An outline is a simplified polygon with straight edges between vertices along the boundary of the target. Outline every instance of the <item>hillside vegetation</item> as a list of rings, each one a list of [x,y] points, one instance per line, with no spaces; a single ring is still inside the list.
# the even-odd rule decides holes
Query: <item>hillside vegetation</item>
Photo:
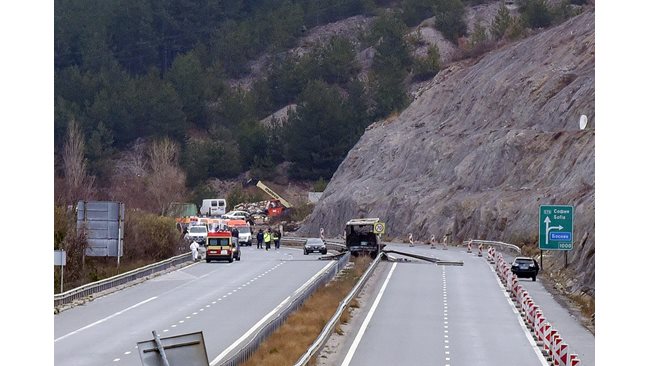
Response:
[[[91,1],[81,0],[55,0],[55,114],[54,118],[56,175],[62,179],[57,186],[57,200],[71,203],[80,198],[128,198],[111,197],[127,175],[145,176],[149,173],[143,151],[156,140],[170,141],[176,148],[170,163],[177,167],[172,184],[188,189],[180,195],[196,200],[211,187],[205,184],[214,179],[232,179],[247,171],[260,178],[272,178],[276,167],[286,161],[290,179],[329,179],[368,124],[402,110],[410,103],[409,84],[432,78],[443,66],[438,46],[419,37],[420,22],[430,18],[438,32],[462,51],[457,57],[470,56],[502,40],[525,36],[527,27],[549,26],[576,12],[566,1],[554,6],[540,0],[521,1],[520,13],[502,8],[499,17],[468,25],[465,14],[470,7],[487,2],[478,0],[415,0],[393,1],[371,0],[296,0],[230,1],[184,0],[174,1],[130,0]],[[59,189],[69,183],[70,161],[65,159],[64,149],[73,121],[84,144],[85,171],[93,183],[84,193],[85,197],[71,197]],[[331,37],[317,37],[321,27],[350,18],[359,20],[359,26]],[[275,119],[263,125],[259,121],[288,105],[297,106],[284,123]],[[545,14],[545,22],[534,20]],[[311,35],[315,42],[304,43]]]

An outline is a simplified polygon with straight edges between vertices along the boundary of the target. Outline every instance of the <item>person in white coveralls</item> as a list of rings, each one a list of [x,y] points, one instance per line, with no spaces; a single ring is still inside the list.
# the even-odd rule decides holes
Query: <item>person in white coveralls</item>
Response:
[[[197,261],[198,257],[198,253],[199,245],[196,241],[194,241],[190,244],[190,248],[192,253],[192,257],[194,261]]]

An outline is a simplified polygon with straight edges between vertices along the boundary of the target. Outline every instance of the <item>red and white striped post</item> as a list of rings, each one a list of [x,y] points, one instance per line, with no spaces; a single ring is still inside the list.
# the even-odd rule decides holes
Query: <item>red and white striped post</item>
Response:
[[[529,308],[528,315],[528,319],[529,319],[528,323],[530,328],[533,329],[534,329],[535,316],[535,313],[538,309],[539,311],[539,306],[535,305],[534,302],[533,302],[531,307]]]
[[[553,366],[567,366],[568,352],[568,346],[558,334],[556,337],[555,350],[553,360]]]
[[[557,330],[551,327],[549,331],[545,340],[545,348],[550,359],[552,360],[554,349],[555,343],[555,338],[558,334],[557,335]]]
[[[408,238],[409,242],[409,246],[412,247],[414,246],[413,237],[412,233],[409,233]]]
[[[478,256],[481,257],[483,256],[482,251],[482,243],[479,243],[478,250]]]
[[[471,247],[472,243],[471,239],[468,243],[467,248],[467,253],[472,253],[472,249]]]
[[[448,248],[447,249],[448,241],[448,235],[445,235],[443,238],[443,250],[447,250]]]
[[[569,366],[581,366],[581,362],[577,354],[570,354],[569,357]]]
[[[430,239],[430,248],[434,249],[435,247],[435,243],[436,237],[435,239],[435,234],[432,234],[431,238]]]
[[[548,323],[544,323],[542,326],[542,336],[543,348],[547,356],[550,354],[550,339],[551,325]]]
[[[321,240],[322,240],[326,239],[324,237],[324,229],[322,228],[320,228],[320,236]]]
[[[542,327],[546,320],[541,311],[541,310],[536,311],[536,315],[535,319],[536,319],[534,331],[535,337],[538,342],[539,343],[543,343],[542,339],[543,339]],[[539,344],[537,345],[541,345],[543,344]]]

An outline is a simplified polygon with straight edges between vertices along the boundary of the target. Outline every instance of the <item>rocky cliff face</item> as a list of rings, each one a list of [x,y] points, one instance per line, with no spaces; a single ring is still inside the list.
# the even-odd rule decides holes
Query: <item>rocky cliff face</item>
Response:
[[[537,243],[538,209],[540,204],[569,204],[574,206],[574,250],[569,253],[569,265],[575,276],[570,286],[572,291],[583,291],[594,295],[594,245],[595,73],[594,14],[591,10],[556,27],[484,55],[481,59],[454,64],[438,74],[401,115],[371,125],[337,170],[319,202],[299,233],[303,235],[317,235],[321,226],[329,237],[341,235],[346,221],[355,217],[378,217],[386,222],[389,236],[393,238],[405,237],[410,232],[420,241],[427,240],[434,233],[437,237],[450,232],[455,243],[469,239],[499,240],[521,245]],[[564,261],[563,252],[544,256],[545,265]],[[580,114],[586,114],[590,122],[585,130],[579,130]]]

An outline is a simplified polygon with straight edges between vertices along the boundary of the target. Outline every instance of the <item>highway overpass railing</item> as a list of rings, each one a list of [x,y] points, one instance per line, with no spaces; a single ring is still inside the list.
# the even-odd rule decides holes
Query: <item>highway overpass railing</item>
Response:
[[[76,300],[85,298],[93,294],[107,290],[115,287],[120,286],[138,279],[146,277],[192,260],[191,253],[186,253],[168,259],[136,269],[105,279],[88,284],[54,295],[54,304],[55,308],[74,302]]]

